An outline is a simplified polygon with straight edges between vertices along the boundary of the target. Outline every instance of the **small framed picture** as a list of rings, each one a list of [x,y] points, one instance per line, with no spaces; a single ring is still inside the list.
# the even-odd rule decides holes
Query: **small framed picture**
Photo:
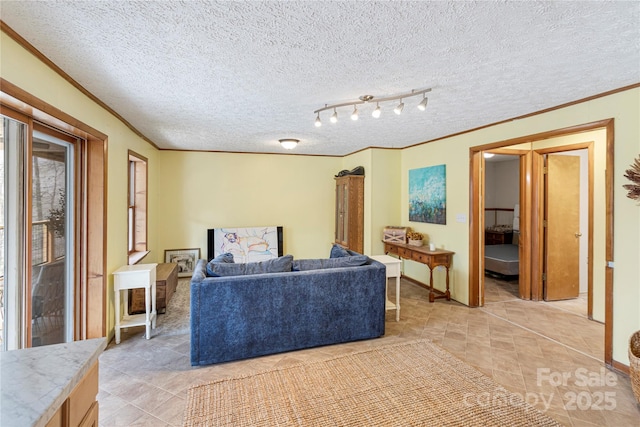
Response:
[[[165,250],[165,263],[174,263],[178,264],[178,277],[188,277],[192,276],[196,264],[200,257],[200,248],[195,248],[193,249],[177,249]]]

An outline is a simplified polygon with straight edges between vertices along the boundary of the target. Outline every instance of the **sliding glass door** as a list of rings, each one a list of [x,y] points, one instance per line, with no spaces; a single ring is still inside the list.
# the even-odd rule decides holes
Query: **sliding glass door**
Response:
[[[9,349],[38,346],[72,341],[74,337],[74,286],[75,280],[74,249],[74,150],[76,141],[73,137],[35,123],[30,131],[28,124],[3,116],[2,143],[3,152],[2,201],[2,244],[0,254],[2,280],[0,287],[2,298],[2,349]]]
[[[72,341],[73,337],[73,228],[73,146],[67,136],[48,129],[33,131],[31,154],[31,263],[32,269],[31,292],[31,346],[37,346]]]

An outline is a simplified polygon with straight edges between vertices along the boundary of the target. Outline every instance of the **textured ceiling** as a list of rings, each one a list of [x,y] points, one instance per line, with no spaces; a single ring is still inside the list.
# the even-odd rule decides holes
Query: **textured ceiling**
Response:
[[[640,82],[640,2],[322,2],[304,1],[270,2],[148,1],[1,1],[0,18],[85,88],[118,113],[161,149],[290,153],[279,146],[277,139],[290,137],[302,140],[293,153],[343,155],[368,147],[404,147],[555,106]],[[372,104],[360,106],[360,121],[349,120],[350,108],[338,109],[340,120],[335,124],[329,123],[330,110],[321,114],[323,127],[314,128],[315,110],[329,104],[351,101],[365,94],[381,97],[432,87],[426,112],[415,108],[420,98],[405,99],[405,110],[399,117],[392,113],[395,103],[384,103],[380,119],[371,118]]]

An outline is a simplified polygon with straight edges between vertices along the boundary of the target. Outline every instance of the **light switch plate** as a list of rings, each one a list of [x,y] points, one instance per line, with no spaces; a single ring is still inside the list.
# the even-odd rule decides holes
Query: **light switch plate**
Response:
[[[466,214],[462,213],[458,213],[457,215],[456,213],[456,222],[461,223],[466,223],[467,221],[467,219]]]

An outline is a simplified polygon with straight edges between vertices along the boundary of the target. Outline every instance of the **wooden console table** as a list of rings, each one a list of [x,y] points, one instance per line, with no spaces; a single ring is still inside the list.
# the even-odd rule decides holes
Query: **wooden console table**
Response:
[[[429,301],[432,302],[439,298],[445,298],[450,301],[449,278],[449,270],[451,266],[454,252],[446,250],[440,249],[432,251],[426,246],[416,246],[399,243],[384,242],[385,248],[384,250],[386,254],[394,254],[402,258],[415,261],[427,265],[430,271],[429,287],[430,291],[429,296]],[[446,292],[442,295],[435,295],[433,287],[433,269],[439,266],[444,266],[446,270]]]

